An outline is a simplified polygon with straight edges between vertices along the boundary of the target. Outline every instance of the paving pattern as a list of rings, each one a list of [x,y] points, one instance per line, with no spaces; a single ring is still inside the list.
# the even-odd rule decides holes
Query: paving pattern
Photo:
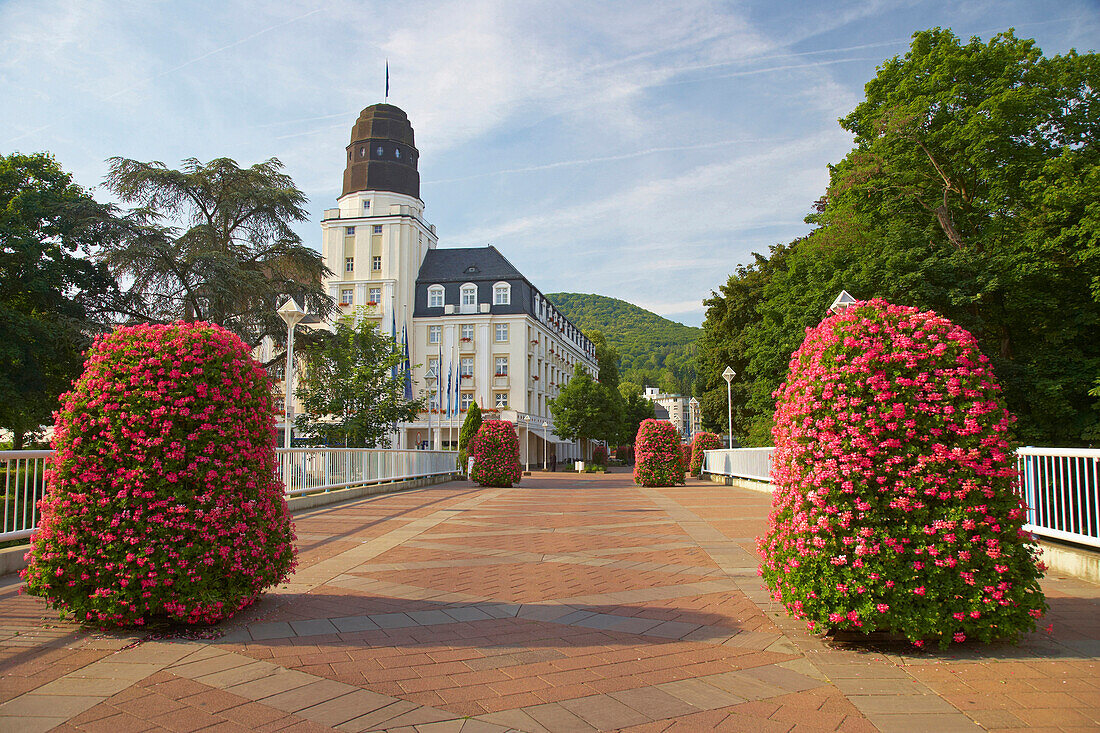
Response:
[[[759,582],[754,538],[762,532],[771,499],[765,494],[691,480],[683,487],[652,489],[636,487],[628,475],[534,474],[512,489],[482,489],[461,481],[301,513],[296,519],[302,563],[290,581],[220,628],[218,639],[187,639],[99,633],[58,621],[39,599],[19,595],[17,578],[0,581],[0,731],[75,730],[408,731],[737,731],[1092,730],[1100,729],[1100,587],[1073,580],[1049,577],[1044,584],[1052,609],[1043,629],[1016,647],[965,645],[940,654],[905,648],[834,644],[806,633],[777,609]]]

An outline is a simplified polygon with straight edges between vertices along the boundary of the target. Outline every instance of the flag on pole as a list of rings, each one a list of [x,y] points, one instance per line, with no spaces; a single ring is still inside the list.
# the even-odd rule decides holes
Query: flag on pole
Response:
[[[446,393],[447,395],[446,414],[449,420],[452,412],[452,400],[451,402],[452,393],[453,362],[449,361],[448,370],[448,376]]]
[[[407,333],[407,323],[403,327],[403,340],[405,380],[404,391],[406,400],[411,400],[413,396],[411,377],[410,358]]]
[[[393,348],[396,350],[398,346],[396,332],[396,324],[395,309],[393,308],[391,302],[391,337],[393,344]],[[391,379],[396,378],[399,365],[395,363],[391,369]]]
[[[389,76],[388,58],[385,65],[385,101],[388,101],[388,96],[390,91]]]

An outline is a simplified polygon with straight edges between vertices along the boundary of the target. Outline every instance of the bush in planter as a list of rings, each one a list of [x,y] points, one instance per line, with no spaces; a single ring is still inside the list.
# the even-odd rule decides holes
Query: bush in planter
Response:
[[[592,462],[597,465],[602,466],[606,466],[608,461],[608,455],[607,448],[601,445],[594,447],[593,452]]]
[[[700,432],[693,436],[690,472],[691,476],[700,476],[704,457],[704,452],[708,450],[715,450],[721,448],[721,440],[718,435],[708,432]]]
[[[787,382],[776,392],[774,481],[777,485],[768,533],[760,541],[763,577],[777,599],[812,629],[825,627],[866,632],[884,630],[902,634],[919,645],[932,638],[945,646],[953,641],[1011,639],[1033,628],[1046,607],[1038,581],[1042,570],[1034,543],[1020,530],[1025,515],[1014,489],[1016,478],[1008,432],[1011,420],[990,367],[970,333],[933,313],[872,301],[848,308],[811,329],[792,358]]]
[[[513,423],[499,420],[486,420],[482,425],[468,446],[469,455],[475,459],[474,468],[470,476],[471,480],[483,486],[509,487],[521,480],[522,470],[519,461],[519,444]]]
[[[634,450],[632,445],[624,445],[616,447],[616,457],[626,465],[630,465],[634,463]]]
[[[635,443],[635,458],[634,479],[636,483],[647,487],[668,486],[685,483],[684,468],[679,433],[671,423],[654,419],[646,419],[640,424]]]
[[[295,563],[294,535],[281,485],[275,477],[275,414],[269,379],[239,338],[223,328],[202,322],[125,327],[97,339],[88,355],[84,373],[62,399],[54,434],[55,459],[24,575],[28,590],[79,621],[121,626],[161,619],[192,624],[219,622],[255,600],[263,589],[287,579]]]

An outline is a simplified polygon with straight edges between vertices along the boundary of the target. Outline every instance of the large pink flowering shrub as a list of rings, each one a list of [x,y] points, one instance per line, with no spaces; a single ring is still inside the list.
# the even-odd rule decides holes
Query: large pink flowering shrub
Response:
[[[468,450],[469,455],[475,459],[474,467],[469,479],[483,486],[508,487],[521,481],[522,471],[519,461],[519,450],[518,439],[512,422],[499,420],[485,420],[471,441]]]
[[[274,410],[269,379],[239,338],[223,328],[203,323],[123,327],[96,340],[88,355],[84,373],[62,398],[53,440],[56,455],[24,576],[27,590],[79,621],[121,626],[160,619],[186,623],[212,623],[229,616],[255,600],[262,590],[287,578],[295,563],[294,535],[281,484],[276,477]]]
[[[633,476],[636,483],[647,487],[670,486],[685,483],[685,468],[679,433],[671,423],[650,418],[641,422],[635,441],[635,464]]]
[[[1041,572],[1032,540],[1020,529],[1025,516],[1013,486],[1016,479],[1008,433],[1010,421],[991,368],[969,332],[930,312],[872,301],[855,305],[809,330],[801,347],[792,356],[787,382],[776,392],[774,479],[776,489],[768,534],[760,540],[763,577],[777,599],[812,629],[883,630],[902,634],[914,642],[1010,639],[1032,628],[1047,606],[1038,583]]]
[[[701,474],[705,451],[710,450],[715,450],[721,448],[721,440],[718,435],[708,432],[700,432],[693,435],[690,471],[691,476],[700,476]]]

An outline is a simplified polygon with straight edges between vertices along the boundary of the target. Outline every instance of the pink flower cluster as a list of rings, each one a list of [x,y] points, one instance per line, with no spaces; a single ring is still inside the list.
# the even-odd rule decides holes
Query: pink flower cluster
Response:
[[[648,487],[669,486],[685,483],[685,468],[679,433],[671,423],[654,419],[647,419],[641,422],[635,441],[635,456],[634,479],[637,484]]]
[[[713,433],[707,432],[700,432],[693,435],[690,469],[691,476],[699,476],[701,473],[705,450],[715,450],[721,448],[721,440],[719,436]]]
[[[499,420],[485,420],[471,441],[468,450],[468,455],[476,460],[470,477],[472,481],[484,486],[509,487],[521,481],[522,471],[519,461],[519,450],[518,439],[512,422]]]
[[[26,589],[77,620],[107,626],[141,625],[158,618],[189,624],[218,622],[253,602],[265,588],[287,579],[295,564],[294,533],[276,467],[273,401],[268,377],[239,338],[223,328],[205,323],[127,326],[97,339],[87,356],[84,373],[62,399],[53,440],[55,456],[24,576]]]
[[[1025,514],[1013,486],[1017,479],[1009,436],[1011,422],[992,371],[970,333],[935,314],[875,300],[855,305],[808,330],[803,344],[792,356],[788,380],[776,392],[774,479],[776,487],[768,534],[759,540],[764,581],[793,616],[806,619],[809,627],[893,631],[915,641],[934,639],[944,645],[967,638],[987,641],[1012,638],[1033,628],[1047,606],[1038,583],[1037,547],[1021,528]]]

